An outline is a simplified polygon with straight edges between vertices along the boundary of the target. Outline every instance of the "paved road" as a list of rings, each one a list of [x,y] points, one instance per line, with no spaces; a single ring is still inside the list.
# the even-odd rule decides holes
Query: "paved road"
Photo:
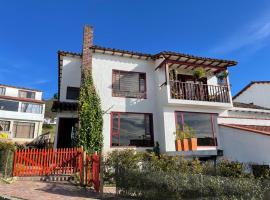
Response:
[[[92,190],[79,187],[66,182],[50,182],[30,181],[18,181],[11,184],[6,184],[0,183],[0,196],[6,196],[20,198],[28,200],[46,200],[50,199],[55,200],[81,200],[86,199],[88,200],[97,199],[97,195]]]

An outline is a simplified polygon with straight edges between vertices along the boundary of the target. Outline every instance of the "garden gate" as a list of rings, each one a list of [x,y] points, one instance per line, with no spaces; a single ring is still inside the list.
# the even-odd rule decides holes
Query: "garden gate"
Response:
[[[13,171],[13,176],[39,176],[62,175],[71,175],[77,173],[79,174],[81,184],[85,184],[89,186],[93,185],[96,191],[99,191],[99,156],[95,154],[94,155],[84,154],[83,149],[81,148],[61,148],[57,149],[34,149],[20,150],[16,150],[14,154]]]

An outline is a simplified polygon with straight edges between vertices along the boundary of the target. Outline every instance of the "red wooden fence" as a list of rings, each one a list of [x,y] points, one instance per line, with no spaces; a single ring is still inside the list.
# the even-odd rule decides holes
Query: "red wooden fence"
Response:
[[[60,175],[71,175],[75,173],[79,173],[81,184],[85,183],[89,186],[93,185],[96,191],[99,191],[99,156],[95,154],[91,155],[86,154],[86,159],[84,163],[83,158],[83,148],[61,148],[59,149],[35,149],[19,150],[15,151],[14,156],[13,172],[13,176],[37,176]],[[85,173],[83,177],[83,175],[84,171]],[[84,182],[83,178],[86,180]]]

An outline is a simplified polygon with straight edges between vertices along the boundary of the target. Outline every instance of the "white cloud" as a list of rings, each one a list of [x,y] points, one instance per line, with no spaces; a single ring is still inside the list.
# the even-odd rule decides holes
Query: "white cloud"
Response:
[[[249,51],[253,51],[254,52],[264,47],[265,46],[270,44],[270,43],[267,43],[267,40],[270,39],[270,19],[269,10],[267,14],[267,15],[257,19],[253,22],[243,27],[242,28],[226,38],[225,39],[223,43],[219,44],[210,50],[213,53],[220,54],[224,54],[239,50],[246,48],[249,48]]]

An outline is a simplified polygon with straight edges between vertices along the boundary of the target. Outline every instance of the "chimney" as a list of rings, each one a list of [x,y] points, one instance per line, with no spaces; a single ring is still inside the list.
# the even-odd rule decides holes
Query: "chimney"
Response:
[[[82,78],[85,71],[89,71],[91,74],[92,68],[92,57],[90,47],[93,46],[93,28],[91,26],[87,25],[84,26],[83,35],[83,40],[82,57]]]

